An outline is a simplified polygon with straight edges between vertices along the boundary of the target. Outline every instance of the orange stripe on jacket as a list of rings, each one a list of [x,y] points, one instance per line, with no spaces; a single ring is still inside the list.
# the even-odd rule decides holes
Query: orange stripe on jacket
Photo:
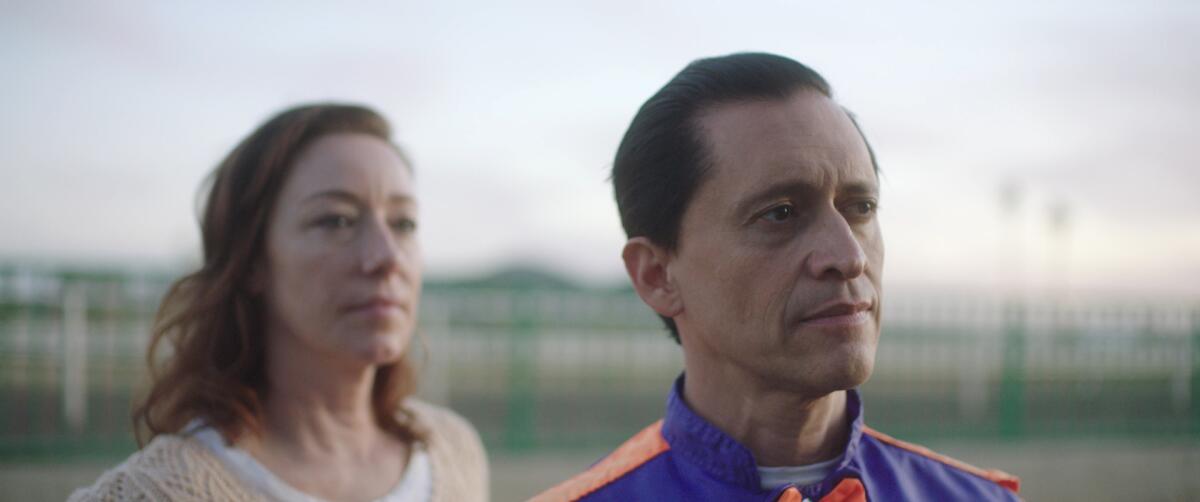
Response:
[[[783,492],[782,492],[775,502],[803,502],[803,498],[799,490],[794,487],[790,487]]]
[[[853,478],[846,478],[839,482],[830,492],[820,499],[820,502],[866,502],[865,489],[860,480]],[[776,500],[776,502],[801,502],[805,500],[799,490],[795,487],[788,487]]]
[[[1014,493],[1019,493],[1019,478],[999,470],[985,470],[934,452],[924,447],[896,439],[864,425],[862,431],[881,441],[948,465],[955,468],[989,480],[998,484]]]
[[[859,479],[851,478],[846,478],[841,481],[826,495],[820,499],[820,502],[866,502],[865,488]]]
[[[532,498],[530,502],[548,502],[575,501],[591,493],[621,477],[670,448],[661,435],[662,419],[647,427],[624,443],[601,461],[589,469]]]

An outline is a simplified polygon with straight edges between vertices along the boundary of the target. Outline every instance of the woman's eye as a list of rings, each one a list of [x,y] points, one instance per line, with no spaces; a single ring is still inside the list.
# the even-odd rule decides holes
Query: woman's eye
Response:
[[[789,204],[784,204],[770,209],[761,216],[762,218],[772,222],[783,222],[795,216],[795,207]]]
[[[350,217],[342,215],[328,215],[317,220],[316,224],[320,227],[332,230],[345,229],[353,228],[356,222]]]
[[[409,233],[415,231],[417,226],[417,222],[410,218],[402,218],[392,222],[392,228],[397,231],[403,233]]]

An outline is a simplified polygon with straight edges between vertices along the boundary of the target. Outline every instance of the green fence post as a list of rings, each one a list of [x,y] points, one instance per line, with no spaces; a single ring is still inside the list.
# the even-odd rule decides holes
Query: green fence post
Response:
[[[514,293],[512,301],[512,320],[509,350],[509,400],[507,408],[505,442],[510,451],[528,450],[535,446],[536,369],[538,321],[534,294],[527,290]]]
[[[1200,437],[1200,308],[1197,308],[1192,311],[1191,322],[1192,331],[1191,342],[1191,369],[1190,392],[1191,424],[1191,432],[1194,437]]]
[[[1024,403],[1026,335],[1026,315],[1025,306],[1013,303],[1006,307],[1003,364],[1000,391],[1000,429],[1001,437],[1009,439],[1021,436],[1024,431]]]

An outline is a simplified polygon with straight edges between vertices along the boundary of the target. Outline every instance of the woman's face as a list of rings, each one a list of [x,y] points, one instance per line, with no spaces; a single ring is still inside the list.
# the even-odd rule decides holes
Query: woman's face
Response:
[[[266,299],[269,343],[290,345],[340,361],[372,365],[393,362],[403,355],[414,328],[421,283],[419,250],[416,235],[417,210],[410,169],[390,143],[368,134],[346,133],[322,136],[300,153],[269,218],[263,274],[255,279]]]

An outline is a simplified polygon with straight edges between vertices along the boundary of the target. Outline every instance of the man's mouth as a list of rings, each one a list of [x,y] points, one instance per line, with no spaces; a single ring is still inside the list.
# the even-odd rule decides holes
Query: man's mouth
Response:
[[[841,301],[827,304],[817,309],[812,313],[802,319],[801,323],[807,325],[834,326],[851,326],[865,323],[872,319],[872,311],[873,303],[869,301]]]

